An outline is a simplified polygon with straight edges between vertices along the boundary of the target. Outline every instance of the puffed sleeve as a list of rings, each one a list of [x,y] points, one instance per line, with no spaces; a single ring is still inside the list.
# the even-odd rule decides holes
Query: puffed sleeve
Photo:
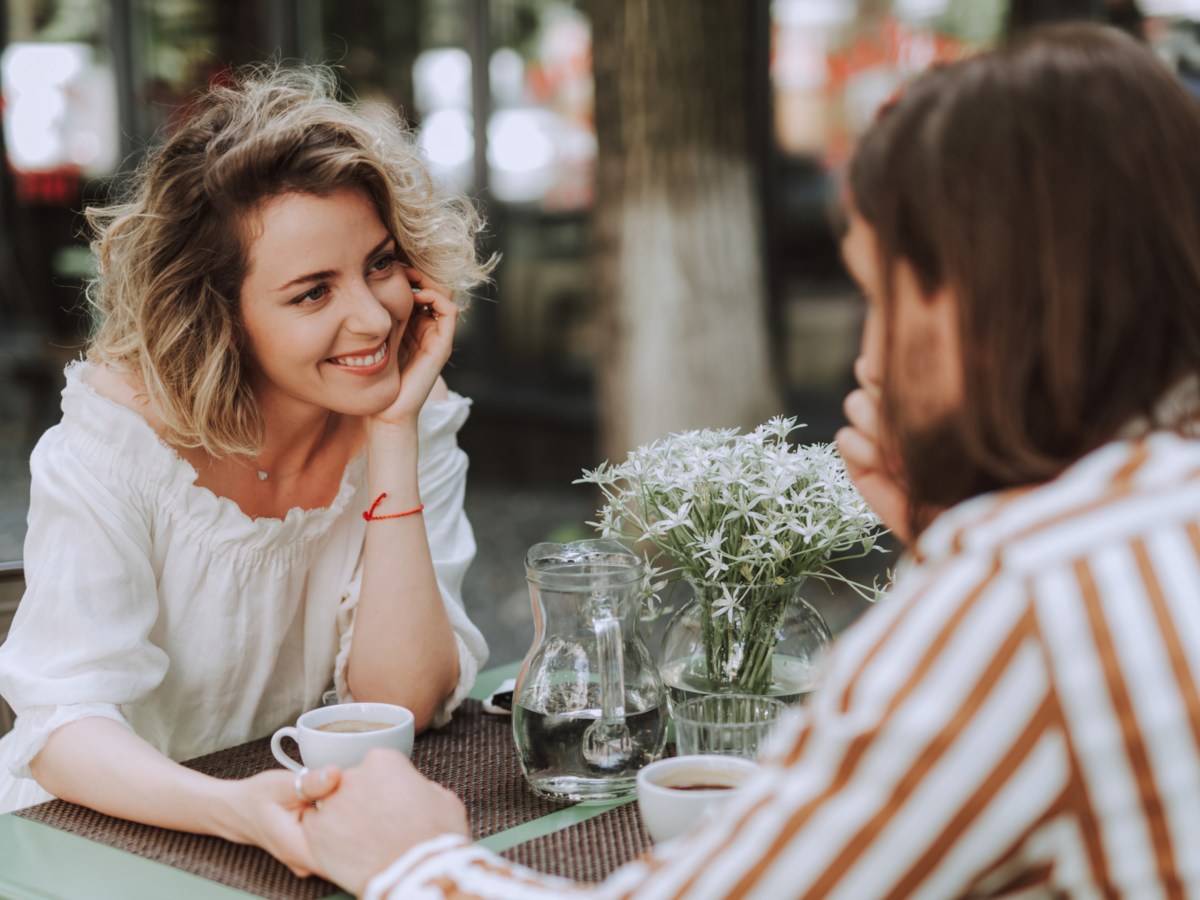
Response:
[[[129,726],[119,707],[143,699],[161,683],[168,666],[167,656],[149,637],[158,615],[156,581],[150,559],[150,523],[138,502],[133,487],[110,468],[84,462],[79,448],[58,425],[44,436],[31,456],[31,492],[25,558],[27,588],[7,639],[0,647],[0,692],[18,715],[12,733],[7,737],[4,757],[14,778],[30,778],[29,765],[55,729],[83,717],[103,716]]]
[[[487,660],[488,650],[484,637],[465,612],[462,595],[463,579],[476,551],[473,533],[463,507],[468,461],[466,454],[457,444],[457,434],[469,412],[470,401],[452,392],[448,398],[428,402],[422,410],[419,422],[419,442],[418,481],[421,498],[425,506],[423,515],[435,574],[448,617],[455,636],[459,661],[459,680],[455,690],[434,716],[433,726],[438,727],[448,723],[452,713],[469,693],[479,671]],[[353,580],[347,591],[339,615],[340,644],[335,670],[335,682],[340,700],[351,699],[346,677],[352,633],[353,608],[357,603],[362,573],[361,556]]]

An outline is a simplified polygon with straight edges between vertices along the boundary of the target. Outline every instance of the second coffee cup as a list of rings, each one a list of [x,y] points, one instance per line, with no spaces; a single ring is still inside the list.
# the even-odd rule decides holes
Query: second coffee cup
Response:
[[[304,766],[313,769],[335,764],[344,769],[357,765],[369,750],[379,747],[391,748],[410,756],[414,738],[414,716],[408,708],[384,703],[346,703],[317,708],[301,715],[294,726],[286,726],[277,730],[271,740],[272,753],[282,765],[297,772],[303,767],[283,751],[282,741],[289,737],[298,744]]]

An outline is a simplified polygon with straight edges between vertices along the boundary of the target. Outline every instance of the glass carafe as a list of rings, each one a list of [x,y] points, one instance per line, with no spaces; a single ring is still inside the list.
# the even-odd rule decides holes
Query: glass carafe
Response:
[[[523,773],[533,790],[544,796],[574,801],[609,800],[635,791],[637,770],[662,754],[669,715],[664,686],[637,627],[644,571],[641,557],[611,539],[561,543],[535,544],[525,557],[533,611],[535,634],[515,684],[512,724]]]

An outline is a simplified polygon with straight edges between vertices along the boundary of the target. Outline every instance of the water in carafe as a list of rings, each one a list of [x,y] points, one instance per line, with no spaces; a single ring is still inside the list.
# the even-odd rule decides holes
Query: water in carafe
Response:
[[[584,541],[567,544],[539,544],[530,549],[526,562],[534,614],[534,643],[523,664],[514,693],[513,728],[523,773],[535,793],[567,800],[605,800],[630,794],[636,787],[636,771],[661,754],[666,736],[668,713],[664,687],[637,627],[643,571],[641,558],[614,541]]]

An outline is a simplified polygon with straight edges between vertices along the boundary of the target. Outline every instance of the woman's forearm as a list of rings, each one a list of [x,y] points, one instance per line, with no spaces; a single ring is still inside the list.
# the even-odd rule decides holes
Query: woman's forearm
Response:
[[[312,873],[314,865],[299,822],[308,805],[295,791],[293,772],[272,769],[241,780],[223,780],[200,774],[169,759],[131,731],[113,720],[95,717],[72,722],[55,731],[30,766],[35,778],[44,788],[62,798],[114,816],[166,828],[218,836],[234,842],[261,846],[301,876]]]
[[[238,782],[225,782],[190,770],[169,759],[129,729],[110,719],[94,717],[71,722],[55,731],[30,766],[37,781],[45,789],[63,799],[118,817],[163,827],[244,840],[227,814],[231,801],[231,788]]]
[[[422,514],[415,514],[392,519],[375,519],[367,523],[364,550],[364,570],[346,679],[356,699],[397,703],[411,708],[419,730],[428,726],[442,701],[452,692],[458,680],[458,656],[452,628],[437,583]],[[386,492],[388,496],[375,514],[388,515],[417,508],[421,502],[417,474],[418,446],[416,422],[409,427],[375,426],[368,431],[368,484],[371,500]]]

